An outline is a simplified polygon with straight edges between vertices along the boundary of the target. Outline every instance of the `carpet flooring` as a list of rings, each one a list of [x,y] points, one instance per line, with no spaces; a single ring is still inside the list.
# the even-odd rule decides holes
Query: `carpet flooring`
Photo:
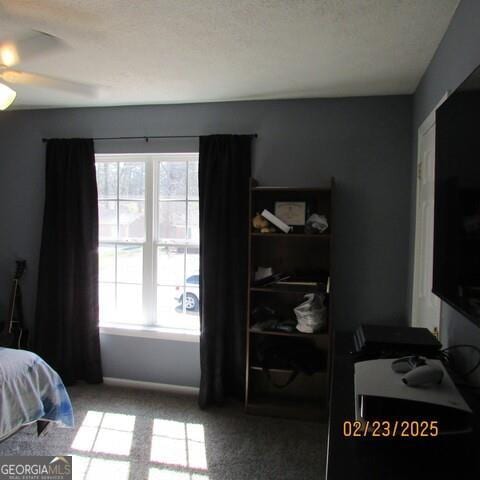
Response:
[[[0,455],[73,455],[73,478],[84,480],[272,480],[320,480],[325,477],[326,425],[319,423],[244,415],[240,403],[203,411],[198,408],[195,396],[166,394],[162,392],[107,386],[78,385],[69,389],[75,413],[76,425],[74,429],[52,427],[46,436],[37,439],[34,425],[25,428],[12,437],[0,444]]]

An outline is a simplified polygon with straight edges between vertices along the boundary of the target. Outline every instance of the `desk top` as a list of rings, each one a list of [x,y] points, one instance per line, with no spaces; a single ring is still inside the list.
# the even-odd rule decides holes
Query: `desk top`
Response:
[[[467,479],[480,478],[480,445],[478,424],[472,434],[442,436],[431,438],[353,438],[344,436],[343,427],[344,421],[355,421],[354,400],[354,364],[350,352],[353,348],[353,336],[349,334],[337,334],[335,336],[331,377],[330,400],[330,412],[328,430],[327,461],[326,480],[370,480],[443,479]],[[475,412],[480,412],[480,402],[478,398],[461,391],[467,402]]]

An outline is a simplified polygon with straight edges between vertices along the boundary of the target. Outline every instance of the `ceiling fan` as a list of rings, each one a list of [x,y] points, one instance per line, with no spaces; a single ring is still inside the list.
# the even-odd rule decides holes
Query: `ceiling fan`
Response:
[[[60,50],[66,48],[66,44],[57,37],[41,31],[33,31],[29,34],[16,40],[6,41],[0,43],[0,110],[4,110],[12,104],[16,97],[16,92],[8,85],[23,84],[51,88],[82,95],[91,96],[95,96],[97,92],[97,87],[92,85],[85,84],[39,74],[22,71],[11,68],[23,62],[52,51]]]

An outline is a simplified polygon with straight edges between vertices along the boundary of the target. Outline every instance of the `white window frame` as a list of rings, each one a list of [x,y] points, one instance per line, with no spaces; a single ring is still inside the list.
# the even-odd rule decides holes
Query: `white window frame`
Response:
[[[138,162],[145,163],[145,242],[133,241],[99,241],[99,245],[105,244],[116,245],[143,245],[143,287],[142,292],[144,324],[104,323],[100,324],[100,334],[105,335],[116,335],[193,342],[199,342],[200,330],[173,328],[157,325],[157,301],[156,297],[157,285],[157,247],[163,245],[176,245],[187,248],[198,245],[187,241],[170,242],[160,241],[157,236],[158,228],[158,165],[160,161],[178,160],[184,157],[186,161],[193,156],[198,159],[198,152],[185,152],[175,153],[145,153],[95,154],[95,163],[112,162],[120,163],[124,161],[129,163]],[[188,171],[186,190],[188,192]]]

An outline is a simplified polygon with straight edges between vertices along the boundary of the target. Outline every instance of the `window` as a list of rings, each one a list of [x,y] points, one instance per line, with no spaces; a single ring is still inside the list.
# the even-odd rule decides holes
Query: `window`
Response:
[[[178,330],[198,331],[199,325],[199,214],[198,189],[198,153],[179,154],[119,155],[96,155],[96,162],[99,203],[99,266],[100,324],[144,325],[157,326]]]

